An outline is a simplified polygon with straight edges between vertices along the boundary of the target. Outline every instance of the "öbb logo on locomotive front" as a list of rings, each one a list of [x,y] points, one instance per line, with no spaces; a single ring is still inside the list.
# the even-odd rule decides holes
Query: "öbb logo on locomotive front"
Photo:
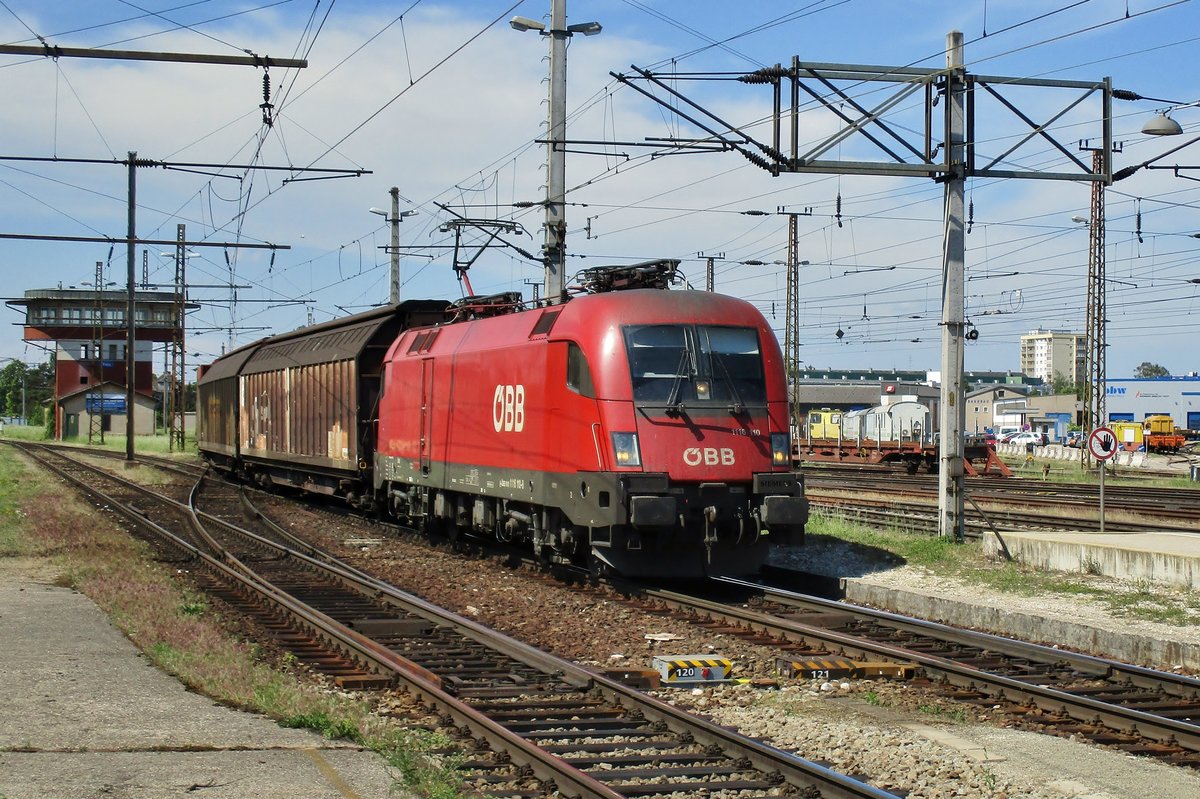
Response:
[[[707,466],[722,465],[734,465],[735,461],[734,451],[730,448],[719,448],[708,447],[704,448],[692,447],[684,450],[683,459],[685,464],[692,467],[698,466],[702,463]]]
[[[493,403],[493,420],[495,432],[521,432],[524,426],[525,416],[524,408],[525,398],[525,388],[523,384],[498,384],[495,389]]]

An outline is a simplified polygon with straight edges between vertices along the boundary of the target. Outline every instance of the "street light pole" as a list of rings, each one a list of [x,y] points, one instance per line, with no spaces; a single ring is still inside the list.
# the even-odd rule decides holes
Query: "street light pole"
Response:
[[[550,91],[548,134],[548,177],[544,227],[545,293],[548,303],[562,303],[565,290],[565,249],[566,231],[565,206],[566,53],[566,44],[569,33],[566,29],[565,0],[552,0],[551,8],[550,45]]]
[[[390,258],[390,303],[396,306],[400,301],[400,284],[399,227],[400,220],[399,203],[399,187],[392,187],[389,192],[391,197],[391,235]]]
[[[509,25],[519,31],[535,30],[549,38],[549,107],[547,153],[547,185],[545,203],[544,239],[543,249],[545,272],[546,301],[551,304],[562,303],[565,298],[566,219],[565,215],[566,51],[567,40],[576,33],[595,35],[601,31],[601,25],[595,22],[581,23],[568,26],[566,22],[566,0],[551,0],[551,19],[548,31],[543,23],[523,17],[514,17]]]
[[[390,283],[389,300],[392,305],[399,305],[401,293],[399,238],[399,224],[404,218],[417,214],[416,210],[399,211],[399,187],[392,187],[389,191],[391,198],[391,207],[390,214],[383,209],[371,207],[368,212],[383,216],[391,226],[390,245],[387,249],[390,253]]]

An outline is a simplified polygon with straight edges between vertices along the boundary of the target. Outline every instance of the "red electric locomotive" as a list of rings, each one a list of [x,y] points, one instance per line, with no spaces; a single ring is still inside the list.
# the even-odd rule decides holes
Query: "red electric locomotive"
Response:
[[[799,542],[808,515],[801,477],[791,466],[786,384],[780,349],[764,318],[749,303],[712,293],[665,290],[678,262],[667,261],[584,271],[585,294],[554,305],[522,310],[519,293],[454,302],[413,301],[265,339],[223,356],[198,377],[198,449],[214,465],[264,485],[283,484],[325,494],[450,537],[467,530],[523,544],[550,562],[589,564],[630,576],[752,575],[766,559],[769,543]]]
[[[549,561],[598,563],[627,576],[691,577],[706,574],[751,574],[765,561],[769,543],[799,541],[807,518],[802,479],[791,467],[785,374],[778,344],[762,315],[747,302],[711,293],[640,288],[579,296],[559,305],[491,316],[471,297],[461,309],[475,317],[465,322],[405,330],[385,358],[375,458],[375,490],[391,514],[448,534],[469,529],[526,544]],[[658,264],[594,272],[592,283],[611,287],[614,275],[659,274]]]

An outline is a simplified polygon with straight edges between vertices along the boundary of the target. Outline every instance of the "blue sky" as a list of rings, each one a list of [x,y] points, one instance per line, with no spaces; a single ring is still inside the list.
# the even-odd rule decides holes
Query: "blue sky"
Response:
[[[371,170],[363,176],[283,184],[283,173],[224,169],[222,176],[156,169],[138,170],[138,236],[171,239],[182,222],[192,240],[290,244],[279,253],[198,248],[189,263],[190,297],[203,306],[189,317],[191,361],[208,361],[226,347],[384,302],[388,292],[387,224],[367,208],[387,206],[393,184],[416,215],[402,222],[404,298],[461,297],[440,227],[453,215],[516,221],[526,232],[509,240],[535,255],[542,243],[540,209],[523,207],[544,195],[546,42],[506,24],[513,14],[542,20],[550,2],[373,2],[342,0],[163,2],[6,0],[0,11],[0,39],[12,43],[180,52],[308,57],[307,70],[271,70],[274,125],[262,125],[262,71],[245,67],[0,56],[3,156],[123,159],[130,150],[153,160]],[[1077,80],[1112,78],[1113,86],[1159,100],[1114,103],[1115,167],[1144,163],[1198,134],[1200,107],[1172,110],[1186,136],[1155,139],[1139,132],[1155,110],[1200,99],[1195,66],[1200,13],[1195,2],[843,1],[744,3],[568,0],[568,22],[602,22],[603,34],[572,39],[568,59],[569,138],[626,143],[580,147],[567,158],[569,270],[657,257],[679,258],[690,282],[704,285],[702,253],[717,254],[717,289],[756,302],[783,337],[784,305],[785,218],[774,211],[812,209],[798,220],[801,267],[801,358],[812,367],[938,369],[943,189],[927,178],[794,174],[772,177],[734,152],[652,157],[630,143],[656,137],[700,135],[685,120],[611,79],[634,65],[679,75],[671,85],[730,124],[766,138],[767,91],[735,81],[689,81],[683,73],[743,73],[798,57],[805,62],[941,67],[947,31],[962,30],[968,71],[981,75]],[[967,313],[981,335],[966,351],[967,370],[1017,369],[1019,335],[1035,328],[1084,330],[1088,239],[1089,187],[1084,182],[975,179],[966,184],[973,222],[967,241]],[[1106,190],[1109,377],[1127,376],[1147,359],[1180,374],[1200,369],[1196,348],[1200,299],[1197,171],[1143,170]],[[126,173],[122,166],[0,160],[0,233],[124,237]],[[6,295],[93,280],[95,261],[110,261],[109,245],[0,240]],[[542,269],[513,249],[491,249],[471,267],[474,291],[529,291]],[[982,150],[999,155],[1015,130],[1011,116],[981,102],[976,126]],[[40,362],[43,352],[21,341],[20,315],[4,306],[0,356]],[[1065,102],[1053,89],[1008,95],[1031,119],[1048,120]],[[1054,136],[1072,150],[1093,131],[1084,108],[1060,121]],[[167,247],[146,247],[149,274],[152,284],[172,279]],[[1042,141],[1013,157],[1046,168],[1066,159]],[[817,141],[828,121],[802,114],[802,140]],[[125,254],[115,247],[106,279],[124,284]],[[1200,165],[1200,144],[1156,163]],[[888,120],[913,128],[913,106],[902,104]],[[830,156],[853,158],[870,149],[849,140]],[[874,106],[884,95],[856,88],[853,95]]]

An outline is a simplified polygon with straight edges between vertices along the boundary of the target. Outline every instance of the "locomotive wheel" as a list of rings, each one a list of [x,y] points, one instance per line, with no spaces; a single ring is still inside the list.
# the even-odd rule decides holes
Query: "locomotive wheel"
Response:
[[[432,515],[426,515],[423,519],[420,525],[420,529],[423,534],[430,538],[439,538],[445,535],[446,520]]]
[[[593,551],[589,550],[587,557],[587,568],[589,581],[595,585],[608,577],[616,576],[610,565],[597,556]]]

